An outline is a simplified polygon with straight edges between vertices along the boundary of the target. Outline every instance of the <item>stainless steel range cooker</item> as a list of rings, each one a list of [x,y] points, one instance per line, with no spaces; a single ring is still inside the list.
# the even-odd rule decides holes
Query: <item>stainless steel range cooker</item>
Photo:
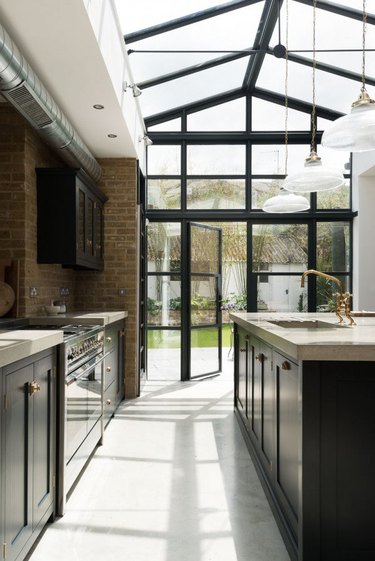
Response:
[[[57,497],[56,515],[64,515],[66,498],[82,469],[103,437],[103,362],[105,357],[104,350],[104,331],[101,326],[93,325],[27,325],[26,329],[60,330],[64,331],[64,340],[58,349],[59,378],[58,395]]]

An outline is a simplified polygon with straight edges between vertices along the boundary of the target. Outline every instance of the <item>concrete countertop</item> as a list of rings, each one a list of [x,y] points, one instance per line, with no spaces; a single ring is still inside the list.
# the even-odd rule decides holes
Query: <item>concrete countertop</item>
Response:
[[[319,313],[230,313],[231,320],[282,352],[297,360],[331,360],[375,361],[375,317],[355,317],[356,325],[351,327],[347,324],[339,325],[335,314]],[[302,327],[281,327],[270,322],[278,320],[297,322],[301,321]],[[305,320],[323,322],[320,327],[307,327],[302,325]]]
[[[2,330],[0,333],[0,368],[22,359],[30,356],[59,344],[63,342],[63,331],[31,330]]]
[[[34,316],[27,318],[31,324],[46,325],[48,324],[53,325],[63,325],[68,323],[83,324],[94,324],[106,326],[128,317],[128,312],[126,311],[86,312],[76,311],[74,312],[69,312],[62,314],[38,316]]]

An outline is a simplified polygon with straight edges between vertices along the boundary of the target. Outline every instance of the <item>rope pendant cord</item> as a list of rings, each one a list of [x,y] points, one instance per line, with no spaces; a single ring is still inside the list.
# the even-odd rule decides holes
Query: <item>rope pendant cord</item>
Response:
[[[366,0],[363,0],[363,20],[362,41],[363,50],[362,59],[362,92],[366,91],[365,84],[365,53],[366,39],[367,19],[366,4]]]
[[[288,48],[289,26],[289,0],[286,0],[286,38],[285,45],[286,49],[285,58],[285,167],[285,174],[287,177],[288,171]]]
[[[312,64],[312,102],[311,125],[311,132],[312,130],[311,139],[311,152],[316,151],[316,144],[315,140],[316,134],[316,90],[315,86],[316,70],[316,12],[317,0],[313,0],[313,14],[312,37],[312,51],[313,55]]]

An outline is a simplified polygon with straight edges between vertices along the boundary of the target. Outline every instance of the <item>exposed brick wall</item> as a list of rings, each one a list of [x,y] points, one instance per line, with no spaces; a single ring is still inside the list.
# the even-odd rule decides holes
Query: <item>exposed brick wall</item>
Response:
[[[75,272],[57,265],[37,265],[36,260],[36,182],[35,167],[50,167],[63,165],[60,159],[42,143],[38,136],[12,107],[5,103],[0,103],[0,259],[20,259],[20,282],[19,315],[24,316],[42,313],[45,305],[49,304],[51,299],[59,299],[59,286],[69,287],[74,295]],[[32,285],[38,288],[38,298],[29,298],[29,289]]]
[[[16,111],[6,103],[0,103],[0,259],[20,259],[20,317],[43,313],[43,307],[53,299],[59,299],[59,287],[68,287],[71,295],[65,299],[69,310],[127,310],[129,314],[127,321],[126,344],[126,375],[125,379],[126,397],[135,397],[138,392],[137,342],[138,268],[138,221],[136,199],[136,159],[104,159],[100,161],[103,168],[103,177],[99,185],[109,199],[105,206],[104,247],[105,255],[105,267],[103,272],[76,271],[63,268],[59,265],[37,265],[37,237],[36,233],[37,217],[36,184],[35,167],[60,167],[64,165],[55,153],[45,146],[39,137]],[[38,288],[38,298],[29,298],[29,289],[32,285]],[[118,297],[118,288],[126,288],[126,297]]]
[[[136,201],[137,185],[137,168],[135,159],[103,159],[99,161],[103,170],[103,175],[99,186],[108,198],[104,208],[104,272],[77,272],[75,308],[86,310],[92,309],[101,310],[128,310],[126,337],[126,366],[125,389],[127,399],[134,397],[138,394],[137,338],[138,330],[138,241],[139,237],[138,228],[138,213]],[[126,288],[126,297],[119,297],[118,288]]]

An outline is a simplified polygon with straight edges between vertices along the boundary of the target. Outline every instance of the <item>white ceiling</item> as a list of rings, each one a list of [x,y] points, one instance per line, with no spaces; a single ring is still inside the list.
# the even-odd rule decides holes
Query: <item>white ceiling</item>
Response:
[[[117,97],[84,6],[83,2],[75,0],[0,0],[0,21],[29,63],[44,85],[76,129],[78,133],[96,157],[136,157],[137,155]],[[105,110],[93,110],[93,104],[104,104]],[[116,134],[117,138],[109,139],[107,134]]]

